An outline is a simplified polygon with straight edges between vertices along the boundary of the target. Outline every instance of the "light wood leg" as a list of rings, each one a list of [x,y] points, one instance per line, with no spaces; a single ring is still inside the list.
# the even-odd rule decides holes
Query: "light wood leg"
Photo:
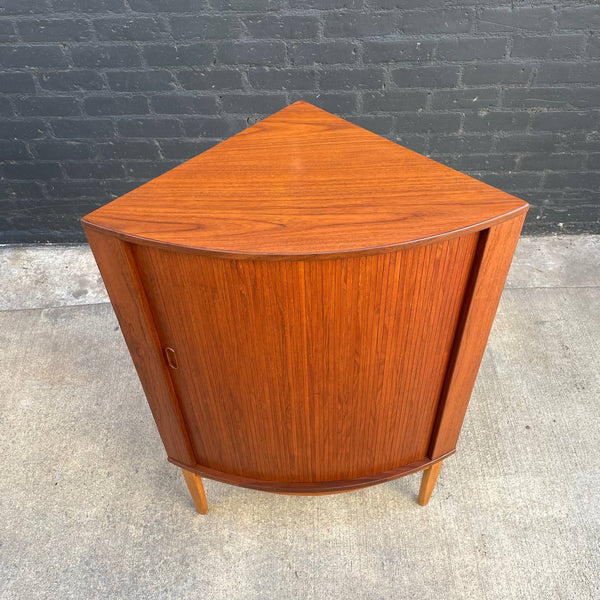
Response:
[[[183,475],[196,508],[200,514],[207,514],[208,507],[204,489],[201,477],[195,473],[182,468]]]
[[[424,471],[419,493],[418,502],[421,506],[425,506],[429,501],[441,470],[442,464],[443,461],[439,461]]]

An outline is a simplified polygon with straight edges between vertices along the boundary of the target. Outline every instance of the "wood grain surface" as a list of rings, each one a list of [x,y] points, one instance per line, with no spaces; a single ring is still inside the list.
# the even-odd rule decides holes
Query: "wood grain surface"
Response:
[[[357,478],[395,468],[426,457],[448,360],[479,237],[477,233],[426,246],[380,255],[313,261],[233,261],[179,253],[134,245],[134,255],[163,346],[176,350],[178,367],[171,372],[198,464],[221,472],[270,481],[315,482]]]
[[[381,252],[382,248],[423,243],[431,239],[456,235],[467,230],[480,230],[526,210],[527,204],[523,201],[418,154],[304,102],[297,102],[165,174],[86,216],[84,223],[140,243],[170,244],[189,251],[217,253],[232,257],[269,257],[343,254],[349,252]]]
[[[480,242],[455,339],[453,346],[453,355],[450,362],[441,398],[437,424],[432,439],[429,455],[433,458],[441,457],[456,446],[468,404],[476,378],[519,236],[525,215],[516,218],[486,230],[480,237]]]
[[[170,378],[169,368],[164,359],[162,344],[158,336],[143,287],[133,258],[131,246],[113,237],[100,234],[87,228],[86,234],[108,292],[112,304],[156,423],[168,456],[187,464],[193,464],[195,459],[174,388]]]

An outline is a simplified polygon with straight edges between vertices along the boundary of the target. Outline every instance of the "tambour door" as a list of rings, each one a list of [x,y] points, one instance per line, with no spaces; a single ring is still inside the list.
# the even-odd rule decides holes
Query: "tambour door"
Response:
[[[133,255],[162,346],[173,349],[171,375],[198,464],[222,473],[269,481],[292,482],[317,482],[353,479],[394,469],[426,457],[448,363],[480,233],[472,233],[426,245],[368,255],[349,254],[334,258],[228,258],[132,244]]]

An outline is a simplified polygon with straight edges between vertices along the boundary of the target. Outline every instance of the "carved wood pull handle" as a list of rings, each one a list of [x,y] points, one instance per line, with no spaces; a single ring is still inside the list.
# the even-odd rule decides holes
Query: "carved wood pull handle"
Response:
[[[177,357],[175,351],[172,347],[164,347],[164,351],[167,363],[173,369],[178,369],[179,367]]]

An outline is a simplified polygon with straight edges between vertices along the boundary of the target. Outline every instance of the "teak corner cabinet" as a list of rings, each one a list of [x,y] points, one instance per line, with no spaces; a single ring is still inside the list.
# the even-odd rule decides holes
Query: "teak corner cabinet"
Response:
[[[299,101],[83,218],[83,224],[170,461],[181,468],[199,512],[208,509],[200,476],[259,490],[296,494],[320,494],[353,490],[424,470],[419,502],[427,504],[443,462],[454,450],[527,207],[526,202],[453,170],[306,103]]]

